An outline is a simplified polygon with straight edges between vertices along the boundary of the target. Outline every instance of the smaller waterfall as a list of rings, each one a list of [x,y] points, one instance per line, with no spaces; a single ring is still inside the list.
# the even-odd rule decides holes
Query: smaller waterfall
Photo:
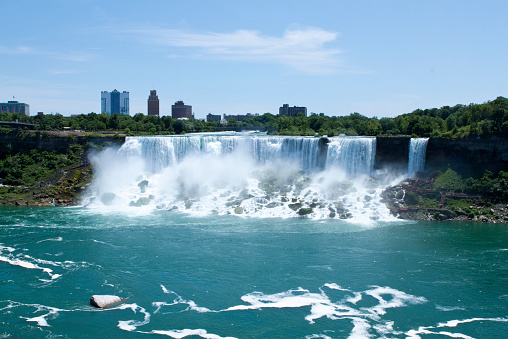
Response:
[[[428,138],[411,138],[409,148],[408,174],[409,177],[413,177],[418,172],[423,172],[425,165],[426,154],[426,150],[428,142]]]

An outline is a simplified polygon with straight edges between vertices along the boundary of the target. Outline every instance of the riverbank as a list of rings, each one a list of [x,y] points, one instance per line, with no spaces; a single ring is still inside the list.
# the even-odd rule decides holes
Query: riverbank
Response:
[[[408,220],[465,221],[470,221],[488,223],[508,223],[508,204],[493,197],[479,194],[471,194],[448,192],[434,189],[434,178],[427,178],[425,179],[407,179],[395,186],[388,187],[383,193],[384,200],[391,213],[399,218]]]

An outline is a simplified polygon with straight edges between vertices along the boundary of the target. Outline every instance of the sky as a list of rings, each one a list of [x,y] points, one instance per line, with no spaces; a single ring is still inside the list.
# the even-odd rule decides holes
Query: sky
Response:
[[[282,104],[307,107],[308,113],[324,113],[329,116],[343,116],[355,112],[370,117],[394,117],[418,109],[486,102],[500,96],[508,96],[508,1],[502,0],[384,0],[243,1],[235,0],[136,1],[56,0],[44,1],[0,0],[3,20],[0,32],[0,102],[15,100],[29,104],[32,116],[38,112],[68,115],[100,111],[101,91],[129,91],[131,115],[147,112],[147,101],[150,90],[155,89],[160,99],[160,115],[171,115],[171,105],[179,99],[192,106],[196,118],[204,118],[209,113],[216,114],[277,113]]]

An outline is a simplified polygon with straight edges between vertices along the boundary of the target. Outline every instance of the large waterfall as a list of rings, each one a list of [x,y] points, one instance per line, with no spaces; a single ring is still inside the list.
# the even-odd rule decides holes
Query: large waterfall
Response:
[[[408,174],[409,177],[414,177],[416,173],[424,171],[425,165],[426,154],[426,150],[428,142],[428,138],[411,138],[409,148]]]
[[[268,217],[280,217],[303,216],[314,218],[336,218],[364,221],[390,218],[380,196],[384,184],[373,176],[376,142],[375,137],[334,137],[330,138],[266,136],[255,133],[240,133],[227,132],[210,134],[193,134],[178,136],[128,137],[121,149],[106,149],[92,159],[96,171],[90,197],[84,202],[88,207],[109,210],[127,210],[138,213],[159,210],[178,211],[196,215],[215,214],[229,214]]]

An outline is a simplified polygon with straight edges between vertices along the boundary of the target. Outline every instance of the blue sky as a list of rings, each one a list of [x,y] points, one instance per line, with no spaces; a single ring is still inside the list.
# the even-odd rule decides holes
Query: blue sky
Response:
[[[278,107],[285,104],[308,107],[308,112],[343,115],[355,112],[371,117],[395,116],[418,109],[484,102],[508,94],[507,1],[432,0],[378,1],[373,0],[257,1],[222,0],[212,1],[97,1],[93,0],[11,1],[3,0],[2,5],[3,23],[0,32],[0,102],[12,100],[29,103],[32,115],[39,111],[67,115],[100,111],[100,91],[117,89],[130,92],[130,114],[146,113],[149,90],[156,89],[159,96],[161,115],[169,115],[173,103],[179,99],[192,106],[197,119],[209,114],[278,113]]]

